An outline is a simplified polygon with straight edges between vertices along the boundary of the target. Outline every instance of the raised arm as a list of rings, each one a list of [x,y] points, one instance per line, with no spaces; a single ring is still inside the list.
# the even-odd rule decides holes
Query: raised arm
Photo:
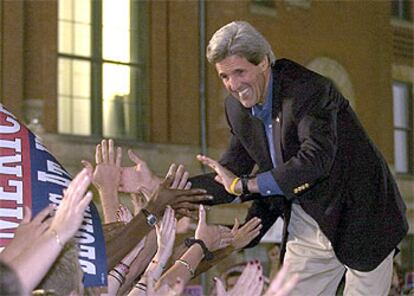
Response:
[[[41,280],[47,272],[61,251],[66,242],[75,235],[81,224],[83,219],[85,210],[92,198],[92,192],[85,193],[92,179],[92,170],[85,168],[75,177],[68,187],[52,221],[50,227],[39,236],[38,239],[30,243],[30,246],[9,263],[17,272],[24,288],[27,293],[33,289]]]
[[[103,212],[103,217],[104,223],[116,222],[116,212],[119,205],[118,190],[121,174],[121,167],[120,167],[122,156],[122,151],[120,147],[115,148],[113,139],[106,140],[104,139],[96,148],[95,158],[96,164],[93,175],[93,183],[98,190],[101,201]],[[92,168],[92,165],[85,160],[81,162],[87,167]]]

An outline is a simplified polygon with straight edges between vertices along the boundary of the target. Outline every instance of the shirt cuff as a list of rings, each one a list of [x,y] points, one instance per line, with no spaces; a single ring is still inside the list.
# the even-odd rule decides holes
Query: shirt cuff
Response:
[[[256,175],[256,179],[260,193],[263,196],[278,195],[284,195],[278,184],[277,184],[270,171],[268,172],[263,173]]]

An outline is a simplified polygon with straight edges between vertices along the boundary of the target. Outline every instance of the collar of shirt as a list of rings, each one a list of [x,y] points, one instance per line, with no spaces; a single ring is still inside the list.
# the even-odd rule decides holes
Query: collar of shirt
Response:
[[[270,73],[269,78],[267,95],[264,104],[257,104],[252,107],[252,115],[260,119],[263,123],[268,124],[272,123],[271,122],[272,108],[272,84],[273,77],[272,73]]]

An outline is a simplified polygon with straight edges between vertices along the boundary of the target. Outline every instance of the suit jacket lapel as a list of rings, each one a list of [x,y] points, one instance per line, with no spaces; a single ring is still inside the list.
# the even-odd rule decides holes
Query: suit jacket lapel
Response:
[[[268,170],[272,168],[272,163],[270,155],[268,149],[267,150],[268,145],[263,125],[260,120],[249,113],[248,116],[248,120],[243,121],[241,133],[243,135],[242,140],[245,146],[250,153],[254,154],[254,156],[252,155],[260,168],[260,170]]]
[[[276,159],[276,165],[280,165],[284,163],[283,157],[283,153],[281,143],[282,143],[281,138],[281,130],[283,117],[282,116],[282,100],[281,83],[282,81],[280,68],[279,70],[276,64],[272,69],[273,71],[273,86],[272,103],[273,137]]]

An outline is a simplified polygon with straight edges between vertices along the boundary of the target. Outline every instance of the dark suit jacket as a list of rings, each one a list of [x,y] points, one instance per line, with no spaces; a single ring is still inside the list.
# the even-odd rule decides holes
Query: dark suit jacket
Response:
[[[273,75],[273,131],[277,162],[277,167],[273,169],[263,125],[260,120],[251,115],[251,110],[245,108],[233,97],[226,98],[225,105],[226,115],[232,134],[229,147],[219,162],[237,175],[249,174],[256,164],[259,172],[270,171],[286,197],[278,196],[267,198],[261,197],[255,200],[249,210],[247,219],[254,216],[261,217],[263,226],[260,236],[251,244],[255,245],[280,215],[289,216],[289,208],[291,200],[296,200],[308,214],[314,218],[331,243],[338,259],[351,268],[362,271],[372,270],[391,252],[407,233],[408,225],[405,216],[405,206],[395,182],[384,159],[367,135],[348,102],[336,89],[331,81],[291,61],[285,59],[276,61],[272,67]],[[225,201],[232,200],[227,194],[203,177],[193,182],[195,186],[205,183],[213,193],[219,193]]]

